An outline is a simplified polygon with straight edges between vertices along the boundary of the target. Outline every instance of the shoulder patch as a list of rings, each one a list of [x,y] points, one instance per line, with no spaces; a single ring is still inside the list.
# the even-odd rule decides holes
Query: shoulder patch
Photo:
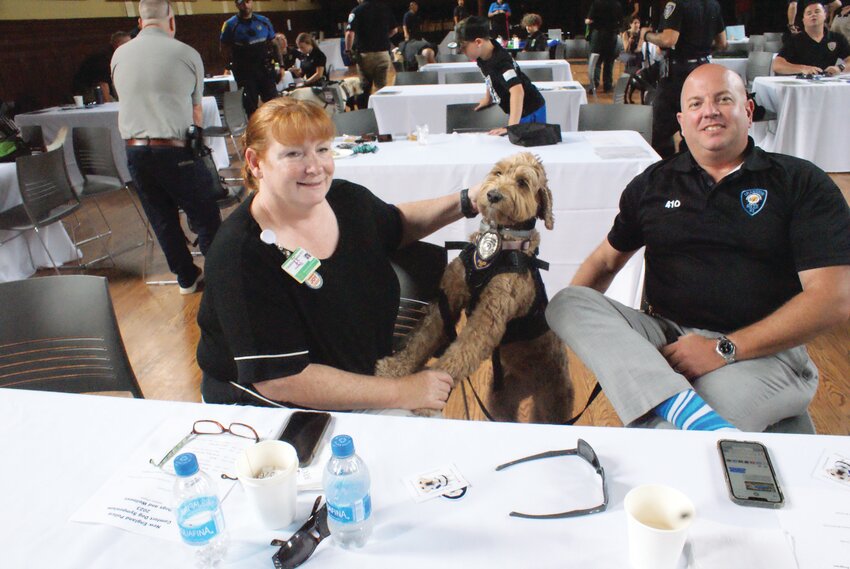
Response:
[[[663,14],[664,19],[669,19],[674,12],[676,8],[676,3],[674,2],[668,2],[665,6]]]
[[[512,69],[505,71],[502,75],[503,79],[507,82],[517,77],[516,71]]]

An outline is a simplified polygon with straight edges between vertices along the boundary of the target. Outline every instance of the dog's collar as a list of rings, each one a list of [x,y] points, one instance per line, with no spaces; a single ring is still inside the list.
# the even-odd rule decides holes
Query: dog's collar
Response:
[[[511,226],[491,225],[483,219],[480,223],[479,232],[484,233],[491,231],[499,233],[503,240],[503,248],[520,248],[518,247],[506,247],[507,243],[514,242],[518,242],[530,240],[536,223],[536,218],[531,218],[528,220]]]

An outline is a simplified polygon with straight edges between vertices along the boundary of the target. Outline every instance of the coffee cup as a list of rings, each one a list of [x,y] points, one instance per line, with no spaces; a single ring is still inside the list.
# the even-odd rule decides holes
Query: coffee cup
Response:
[[[631,490],[625,497],[624,506],[627,516],[630,565],[635,569],[674,569],[678,564],[687,536],[688,529],[695,515],[693,503],[685,494],[668,486],[653,484],[639,486]]]
[[[74,103],[76,107],[80,108],[84,107],[84,99],[82,95],[76,95],[72,98],[74,99]]]
[[[297,490],[297,473],[299,461],[294,447],[287,442],[275,440],[263,440],[246,449],[236,460],[236,472],[247,499],[260,523],[267,529],[277,529],[290,525],[294,519]]]

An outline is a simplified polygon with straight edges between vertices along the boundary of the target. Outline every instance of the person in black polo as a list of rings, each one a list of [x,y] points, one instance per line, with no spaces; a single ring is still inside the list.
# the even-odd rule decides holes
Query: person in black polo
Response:
[[[418,13],[419,7],[416,1],[409,3],[409,10],[403,15],[403,33],[405,41],[409,41],[412,39],[421,39],[420,20]]]
[[[830,327],[847,321],[850,310],[850,208],[835,183],[810,161],[764,152],[748,137],[754,106],[739,75],[721,65],[701,65],[684,82],[679,120],[689,150],[651,166],[628,185],[620,199],[620,210],[605,241],[582,264],[568,288],[555,295],[546,313],[550,325],[592,370],[624,424],[658,423],[662,419],[686,429],[762,431],[790,417],[804,430],[812,426],[805,413],[818,385],[818,373],[803,345]],[[646,312],[631,309],[602,295],[621,267],[644,245]]]
[[[722,51],[727,46],[725,26],[717,0],[669,0],[665,5],[662,13],[658,32],[646,32],[644,40],[666,50],[666,57],[662,64],[662,70],[657,93],[653,102],[653,120],[652,147],[664,158],[675,154],[673,136],[679,129],[675,114],[680,111],[679,100],[683,82],[691,71],[708,60],[712,47]]]
[[[783,38],[783,44],[787,44],[791,36],[795,36],[803,32],[804,28],[803,15],[806,6],[812,3],[822,3],[826,9],[832,12],[840,9],[842,3],[841,0],[833,0],[830,2],[820,2],[820,0],[803,0],[802,5],[796,0],[789,0],[787,11],[787,31]]]
[[[476,107],[475,112],[496,103],[508,116],[508,126],[520,123],[546,123],[545,101],[538,90],[520,68],[508,52],[495,41],[489,38],[489,27],[487,19],[483,17],[470,17],[460,23],[455,30],[460,52],[476,62],[485,79],[487,90],[484,97]],[[491,135],[502,135],[507,132],[507,128],[498,128],[490,131]]]
[[[823,5],[815,2],[805,7],[803,19],[804,32],[793,36],[783,47],[773,62],[773,71],[777,74],[816,74],[823,73],[834,75],[841,73],[846,65],[850,64],[850,45],[843,35],[827,31],[825,27],[826,12]]]
[[[366,108],[373,88],[378,91],[386,85],[391,62],[389,51],[391,47],[389,38],[396,33],[398,27],[386,5],[375,0],[358,0],[358,6],[353,9],[348,18],[348,25],[345,35],[345,50],[356,62],[363,92],[358,98],[357,104],[360,109]]]

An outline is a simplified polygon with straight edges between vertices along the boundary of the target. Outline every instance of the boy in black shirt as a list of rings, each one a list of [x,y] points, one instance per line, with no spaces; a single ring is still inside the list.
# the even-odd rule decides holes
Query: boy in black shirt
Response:
[[[459,50],[471,60],[475,60],[485,79],[487,93],[474,110],[480,110],[497,103],[503,111],[509,115],[508,126],[523,123],[546,123],[545,101],[540,93],[506,50],[489,38],[489,23],[486,18],[473,16],[462,21],[458,26],[456,32]],[[504,135],[508,131],[505,127],[491,130],[491,135]]]
[[[527,52],[544,51],[548,50],[548,44],[546,36],[540,29],[542,23],[542,19],[538,14],[530,13],[523,16],[522,24],[526,29],[528,36],[525,46],[523,50]]]

